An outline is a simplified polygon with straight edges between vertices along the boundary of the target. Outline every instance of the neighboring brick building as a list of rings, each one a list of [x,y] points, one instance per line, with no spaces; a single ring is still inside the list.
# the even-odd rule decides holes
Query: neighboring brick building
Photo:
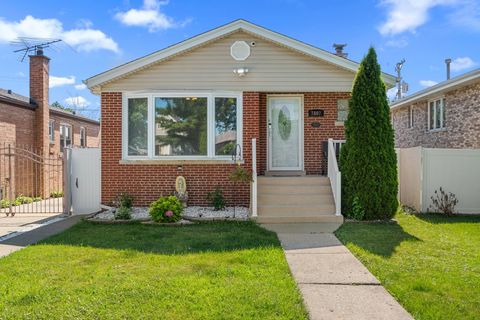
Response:
[[[63,147],[67,146],[90,147],[99,147],[100,123],[95,120],[57,108],[49,107],[49,60],[40,49],[36,55],[30,56],[30,98],[14,93],[10,90],[0,89],[0,194],[3,199],[10,196],[8,187],[11,186],[13,199],[20,195],[48,197],[52,191],[62,191],[62,178],[61,159]],[[11,180],[9,171],[10,161],[12,165]],[[8,157],[11,152],[16,157]]]
[[[39,148],[45,145],[47,146],[48,153],[60,155],[63,146],[70,145],[81,147],[99,147],[100,140],[99,136],[100,130],[100,125],[98,121],[68,111],[53,107],[49,107],[47,117],[42,118],[40,124],[36,122],[41,111],[38,102],[33,99],[0,88],[0,145],[7,144],[13,144]],[[46,130],[39,132],[39,128],[46,126]],[[44,135],[45,144],[38,137]],[[48,80],[44,85],[48,88]]]
[[[397,148],[406,148],[420,146],[430,148],[480,148],[480,68],[470,72],[435,85],[404,98],[391,104],[391,115],[395,133],[395,143]]]
[[[232,152],[241,158],[240,164],[249,172],[252,168],[252,138],[256,139],[257,174],[273,176],[295,175],[302,181],[303,176],[318,175],[326,171],[323,146],[328,139],[344,139],[343,121],[348,111],[348,101],[358,64],[352,61],[279,34],[242,20],[238,20],[231,23],[85,80],[90,91],[101,96],[102,143],[102,203],[108,203],[123,191],[133,195],[137,205],[147,205],[162,195],[172,194],[175,189],[175,178],[180,175],[186,178],[190,205],[207,205],[206,194],[219,185],[223,187],[228,203],[248,206],[250,199],[250,186],[237,184],[235,189],[227,177],[236,165],[232,160]],[[383,74],[384,81],[391,87],[394,82],[394,77]],[[314,185],[311,189],[316,192],[323,187]],[[309,216],[302,221],[311,221]]]

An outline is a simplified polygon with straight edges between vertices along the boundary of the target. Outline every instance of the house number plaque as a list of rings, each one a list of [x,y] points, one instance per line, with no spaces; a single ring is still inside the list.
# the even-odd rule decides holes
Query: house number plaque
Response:
[[[323,117],[324,115],[324,110],[322,109],[310,109],[312,110],[308,110],[308,117]]]

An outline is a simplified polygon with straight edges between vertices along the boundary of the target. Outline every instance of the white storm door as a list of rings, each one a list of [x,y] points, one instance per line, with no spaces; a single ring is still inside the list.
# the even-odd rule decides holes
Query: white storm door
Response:
[[[303,170],[303,100],[301,96],[270,96],[267,103],[268,107],[268,120],[268,170],[273,171],[288,171]]]

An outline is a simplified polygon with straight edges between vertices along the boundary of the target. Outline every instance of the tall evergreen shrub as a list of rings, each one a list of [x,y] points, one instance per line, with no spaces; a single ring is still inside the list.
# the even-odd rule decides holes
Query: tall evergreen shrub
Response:
[[[394,132],[390,121],[389,106],[386,94],[386,88],[381,78],[381,71],[374,48],[370,48],[360,65],[356,77],[349,106],[349,114],[345,124],[346,144],[341,148],[340,167],[342,174],[343,212],[351,217],[355,202],[355,210],[364,210],[363,220],[390,219],[395,213],[398,207],[397,196],[398,181],[397,176],[397,164],[394,146]]]

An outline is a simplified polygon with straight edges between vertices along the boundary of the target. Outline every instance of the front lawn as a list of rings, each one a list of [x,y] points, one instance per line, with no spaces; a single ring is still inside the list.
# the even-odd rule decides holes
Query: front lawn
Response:
[[[349,248],[382,283],[393,296],[417,319],[478,319],[480,315],[480,217],[444,217],[436,215],[425,215],[417,216],[397,214],[398,224],[381,224],[345,223],[336,233],[337,237]]]
[[[306,319],[307,315],[276,235],[259,227],[253,223],[212,223],[174,227],[135,224],[123,225],[102,225],[82,222],[69,230],[44,242],[14,253],[0,260],[0,319],[204,319]]]

